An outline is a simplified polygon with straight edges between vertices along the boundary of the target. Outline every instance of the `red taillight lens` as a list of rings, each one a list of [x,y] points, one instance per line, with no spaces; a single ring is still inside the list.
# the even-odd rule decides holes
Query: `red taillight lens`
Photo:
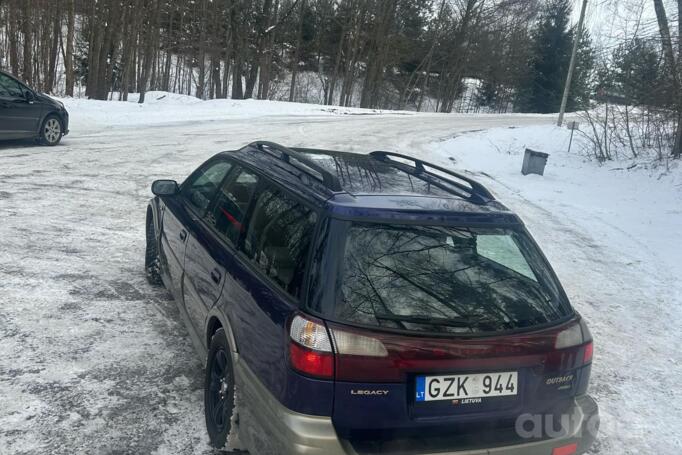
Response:
[[[290,339],[289,355],[292,368],[301,373],[319,378],[330,379],[348,380],[346,364],[352,372],[364,372],[377,370],[381,371],[387,368],[388,352],[385,346],[379,339],[348,331],[337,328],[327,328],[324,322],[308,316],[296,315],[292,320],[289,331]]]
[[[291,366],[296,370],[301,373],[319,378],[332,379],[334,374],[334,357],[332,353],[326,353],[314,351],[306,348],[294,342],[291,342],[289,351]]]
[[[289,358],[292,368],[297,371],[310,376],[327,379],[333,379],[334,375],[334,356],[331,343],[326,328],[321,321],[317,322],[298,315],[291,322],[289,333],[290,337]]]
[[[583,359],[584,364],[590,363],[592,361],[594,348],[593,346],[593,342],[589,342],[585,347]]]
[[[577,443],[572,444],[560,447],[553,449],[552,454],[553,455],[572,455],[576,453],[577,451]]]

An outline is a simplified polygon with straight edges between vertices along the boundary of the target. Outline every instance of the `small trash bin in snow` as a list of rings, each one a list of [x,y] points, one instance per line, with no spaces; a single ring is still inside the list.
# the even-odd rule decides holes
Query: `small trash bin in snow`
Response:
[[[525,175],[532,173],[540,175],[543,175],[549,154],[542,152],[535,151],[530,149],[526,149],[525,152],[522,168],[522,174]]]

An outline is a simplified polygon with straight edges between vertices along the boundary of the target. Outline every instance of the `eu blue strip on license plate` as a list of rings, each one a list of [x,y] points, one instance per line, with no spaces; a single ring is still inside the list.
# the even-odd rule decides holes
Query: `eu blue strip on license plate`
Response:
[[[425,396],[425,382],[426,377],[424,376],[418,376],[416,379],[416,401],[419,402],[425,401],[426,397]]]

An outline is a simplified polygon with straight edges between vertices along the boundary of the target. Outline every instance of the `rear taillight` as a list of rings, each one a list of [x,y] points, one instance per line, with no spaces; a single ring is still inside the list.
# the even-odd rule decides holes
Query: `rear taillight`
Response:
[[[334,342],[334,347],[337,354],[342,355],[373,357],[388,357],[388,352],[383,343],[378,339],[357,334],[343,331],[336,329],[332,329],[331,331]]]
[[[360,362],[364,365],[360,369],[372,369],[379,365],[375,361],[388,357],[388,351],[382,342],[375,338],[334,328],[328,331],[323,322],[315,320],[307,316],[296,315],[291,322],[289,333],[290,337],[289,355],[291,366],[297,371],[306,375],[326,379],[333,379],[336,371],[338,380],[348,379],[341,371],[345,361]]]
[[[584,342],[581,328],[579,324],[573,324],[568,328],[558,333],[556,339],[555,345],[555,349],[559,350],[568,348],[572,348],[580,345]]]
[[[290,336],[289,357],[292,368],[301,373],[318,378],[329,379],[333,379],[334,375],[334,356],[330,339],[327,330],[323,324],[298,315],[294,317],[291,323],[289,332]]]
[[[583,362],[586,364],[590,363],[592,360],[594,348],[593,346],[593,342],[589,342],[585,347],[584,349]]]
[[[572,325],[568,328],[558,333],[556,337],[555,348],[558,351],[580,348],[582,349],[581,357],[583,365],[591,362],[594,348],[591,334],[584,321],[581,318],[580,322]]]

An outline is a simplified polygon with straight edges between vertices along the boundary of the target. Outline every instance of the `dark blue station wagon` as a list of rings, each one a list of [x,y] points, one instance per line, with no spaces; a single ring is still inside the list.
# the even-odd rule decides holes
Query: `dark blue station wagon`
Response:
[[[587,394],[593,351],[592,338],[583,319],[571,306],[554,272],[518,217],[499,202],[481,184],[465,176],[413,158],[388,152],[374,152],[367,155],[284,147],[270,142],[256,142],[237,151],[220,153],[201,165],[181,186],[170,180],[156,180],[147,213],[146,273],[151,283],[163,284],[173,293],[196,347],[206,359],[205,412],[210,442],[217,448],[240,446],[255,454],[485,454],[564,455],[584,453],[594,441],[598,426],[598,406]]]

